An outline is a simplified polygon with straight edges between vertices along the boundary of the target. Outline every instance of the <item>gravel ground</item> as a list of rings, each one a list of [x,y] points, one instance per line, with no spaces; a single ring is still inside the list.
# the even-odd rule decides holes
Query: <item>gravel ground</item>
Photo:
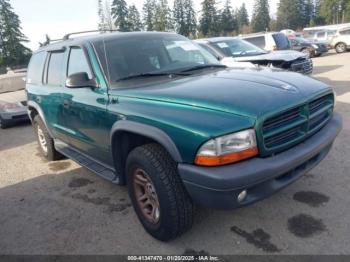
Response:
[[[338,97],[337,109],[344,117],[344,128],[327,158],[317,167],[301,179],[284,190],[265,200],[248,207],[230,211],[218,211],[198,208],[193,228],[185,235],[169,243],[162,243],[153,239],[143,230],[130,204],[126,189],[109,183],[69,160],[50,163],[41,158],[38,152],[31,126],[23,125],[0,131],[0,253],[5,254],[191,254],[195,253],[216,255],[221,254],[350,254],[350,196],[349,192],[350,148],[349,140],[350,128],[350,53],[338,55],[331,53],[326,56],[314,59],[315,69],[315,77],[330,84],[336,90]]]

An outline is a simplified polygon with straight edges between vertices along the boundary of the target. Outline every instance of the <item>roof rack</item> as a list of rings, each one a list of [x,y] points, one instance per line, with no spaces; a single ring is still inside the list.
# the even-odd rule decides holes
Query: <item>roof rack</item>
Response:
[[[108,29],[110,30],[93,30],[85,31],[75,32],[67,34],[63,37],[63,40],[66,40],[70,39],[70,36],[79,34],[90,33],[95,33],[100,32],[98,33],[111,32],[118,32],[118,30]]]

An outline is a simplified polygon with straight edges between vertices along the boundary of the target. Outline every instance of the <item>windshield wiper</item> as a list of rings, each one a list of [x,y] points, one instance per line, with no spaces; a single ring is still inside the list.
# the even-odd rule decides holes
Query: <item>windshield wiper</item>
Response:
[[[218,64],[207,64],[205,65],[197,65],[187,69],[180,71],[181,72],[188,72],[202,69],[209,68],[227,68],[227,66]]]
[[[177,72],[161,72],[159,73],[143,73],[139,74],[131,75],[117,79],[115,82],[127,80],[131,79],[142,78],[154,77],[161,76],[167,76],[171,77],[172,75],[181,76],[187,76],[188,74],[181,73]]]

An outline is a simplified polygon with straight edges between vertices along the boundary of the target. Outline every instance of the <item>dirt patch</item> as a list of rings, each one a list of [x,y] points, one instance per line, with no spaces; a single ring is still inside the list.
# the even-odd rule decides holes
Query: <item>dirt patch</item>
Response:
[[[257,229],[255,230],[251,233],[245,231],[241,229],[236,226],[232,226],[234,227],[231,227],[231,231],[246,239],[247,242],[254,245],[256,247],[263,250],[263,251],[271,253],[279,252],[280,250],[277,246],[270,242],[271,236],[262,229]]]
[[[71,165],[71,163],[69,162],[51,162],[49,165],[50,170],[53,171],[61,171],[66,169],[70,167]]]
[[[96,205],[100,205],[105,206],[107,207],[109,212],[120,212],[125,210],[130,207],[131,207],[131,204],[129,203],[119,203],[117,204],[111,203],[111,201],[109,197],[104,197],[90,198],[89,196],[81,194],[75,194],[71,196],[73,197],[71,198],[76,199],[84,201],[86,203],[90,203]]]
[[[72,179],[68,185],[71,188],[78,188],[86,186],[95,182],[92,181],[84,178],[75,178],[73,179]]]
[[[317,219],[312,217],[312,216],[304,214],[300,214],[298,215],[293,217],[288,220],[288,230],[293,234],[298,237],[304,238],[311,237],[322,232],[326,230],[326,227],[321,219]]]
[[[318,207],[328,202],[329,202],[330,198],[327,196],[323,194],[317,192],[309,191],[301,191],[294,194],[293,199],[299,202],[304,203],[312,207]]]

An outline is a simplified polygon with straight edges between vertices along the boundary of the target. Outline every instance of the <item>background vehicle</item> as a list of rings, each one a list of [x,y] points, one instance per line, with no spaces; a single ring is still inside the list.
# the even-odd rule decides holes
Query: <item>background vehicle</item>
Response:
[[[339,29],[333,37],[331,42],[331,46],[334,47],[337,53],[343,53],[350,49],[350,27],[345,28]]]
[[[334,30],[327,30],[323,31],[317,32],[313,35],[312,39],[316,42],[323,43],[327,45],[327,47],[330,47],[331,42],[333,37],[336,33],[338,31]]]
[[[156,238],[164,241],[177,237],[189,229],[193,222],[194,204],[221,209],[236,208],[256,202],[289,185],[319,163],[327,154],[341,128],[341,117],[334,111],[334,93],[328,86],[309,77],[290,72],[255,69],[234,70],[222,65],[209,53],[185,37],[172,33],[136,32],[104,34],[73,39],[67,36],[65,41],[43,47],[34,54],[30,62],[27,80],[28,107],[40,150],[49,160],[59,159],[61,153],[106,179],[118,184],[126,185],[137,216],[147,232]]]
[[[240,38],[249,42],[256,46],[257,46],[267,51],[285,50],[289,50],[291,47],[288,39],[283,33],[279,32],[264,32],[262,33],[258,33],[245,35],[241,35]]]
[[[313,70],[313,64],[311,59],[307,58],[305,54],[290,50],[268,52],[242,39],[231,37],[218,37],[216,38],[212,38],[197,40],[196,42],[216,57],[225,65],[234,67],[239,66],[239,63],[251,63],[255,65],[273,67],[305,74],[311,74]],[[241,66],[246,66],[245,64]]]
[[[303,38],[299,38],[295,37],[297,38],[290,39],[291,44],[291,48],[296,51],[299,51],[304,53],[309,57],[317,57],[322,55],[323,54],[328,52],[328,49],[326,44],[313,42]]]
[[[17,71],[11,71],[6,74],[0,75],[0,127],[5,128],[13,124],[29,120],[27,112],[25,90],[24,92],[25,84],[25,80],[26,70],[21,70]]]

